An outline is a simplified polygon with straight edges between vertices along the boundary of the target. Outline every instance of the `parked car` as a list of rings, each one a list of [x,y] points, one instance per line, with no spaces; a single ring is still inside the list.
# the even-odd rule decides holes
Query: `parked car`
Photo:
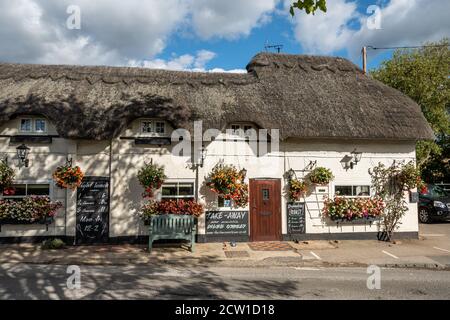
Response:
[[[433,221],[450,219],[450,192],[446,191],[440,186],[433,184],[427,184],[419,193],[419,215],[419,221],[422,223],[429,223]]]

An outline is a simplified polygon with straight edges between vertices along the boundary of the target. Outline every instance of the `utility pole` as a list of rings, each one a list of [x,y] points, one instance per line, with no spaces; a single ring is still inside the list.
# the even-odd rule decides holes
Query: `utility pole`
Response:
[[[367,75],[367,48],[365,45],[362,49],[362,67],[365,75],[366,73]]]

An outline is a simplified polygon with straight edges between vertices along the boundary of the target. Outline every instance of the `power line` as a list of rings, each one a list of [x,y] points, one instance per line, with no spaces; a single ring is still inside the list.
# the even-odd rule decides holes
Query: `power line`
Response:
[[[411,49],[424,48],[443,47],[449,47],[450,45],[424,45],[420,46],[405,46],[387,47],[381,47],[367,46],[368,49],[377,50],[386,50],[405,49]]]

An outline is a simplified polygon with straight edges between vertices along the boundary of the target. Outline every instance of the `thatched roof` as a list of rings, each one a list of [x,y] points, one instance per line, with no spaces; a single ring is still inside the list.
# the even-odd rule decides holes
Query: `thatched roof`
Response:
[[[250,121],[263,128],[280,130],[280,137],[319,138],[389,139],[403,140],[433,139],[433,134],[418,105],[403,94],[363,74],[359,68],[344,58],[262,53],[255,56],[247,66],[248,74],[182,72],[136,68],[6,64],[0,64],[0,124],[22,114],[40,114],[46,116],[55,124],[60,135],[68,138],[107,139],[117,136],[129,122],[139,117],[161,117],[180,127],[191,128],[193,119],[203,120],[203,127],[221,129],[231,122],[240,121]]]

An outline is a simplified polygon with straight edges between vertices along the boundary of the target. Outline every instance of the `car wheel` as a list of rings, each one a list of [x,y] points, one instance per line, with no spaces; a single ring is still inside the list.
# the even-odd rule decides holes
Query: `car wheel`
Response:
[[[428,210],[425,208],[420,208],[419,211],[419,221],[422,223],[430,223],[431,221],[430,215]]]

